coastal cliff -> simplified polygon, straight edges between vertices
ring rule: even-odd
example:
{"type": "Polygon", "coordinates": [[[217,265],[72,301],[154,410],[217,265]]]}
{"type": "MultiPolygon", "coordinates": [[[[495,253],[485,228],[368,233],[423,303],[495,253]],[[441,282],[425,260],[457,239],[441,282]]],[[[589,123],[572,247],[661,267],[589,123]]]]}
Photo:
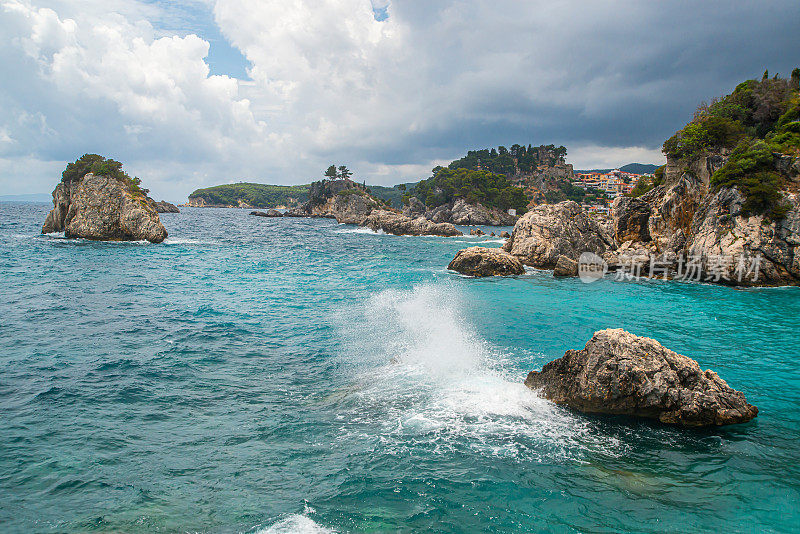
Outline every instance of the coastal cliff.
{"type": "Polygon", "coordinates": [[[776,78],[743,82],[734,92],[709,106],[702,106],[688,125],[663,144],[668,163],[657,172],[657,185],[637,198],[617,197],[612,205],[609,229],[601,218],[591,216],[575,203],[568,201],[552,206],[537,206],[520,218],[505,249],[530,266],[553,268],[560,254],[575,262],[584,251],[601,256],[611,271],[741,286],[800,285],[800,94],[795,76],[792,81],[776,78]],[[731,109],[739,110],[731,117],[731,109]]]}

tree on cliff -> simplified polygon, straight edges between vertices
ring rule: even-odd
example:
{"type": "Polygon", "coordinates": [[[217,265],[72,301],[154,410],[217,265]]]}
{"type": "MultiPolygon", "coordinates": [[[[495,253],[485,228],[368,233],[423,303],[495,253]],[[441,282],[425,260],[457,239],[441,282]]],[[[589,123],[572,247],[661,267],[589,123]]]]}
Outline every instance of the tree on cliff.
{"type": "Polygon", "coordinates": [[[346,166],[342,165],[343,166],[339,166],[339,177],[342,179],[346,179],[350,178],[353,174],[346,166]]]}
{"type": "Polygon", "coordinates": [[[330,180],[334,180],[338,178],[338,174],[337,169],[335,164],[331,164],[327,169],[324,174],[324,177],[330,180]]]}

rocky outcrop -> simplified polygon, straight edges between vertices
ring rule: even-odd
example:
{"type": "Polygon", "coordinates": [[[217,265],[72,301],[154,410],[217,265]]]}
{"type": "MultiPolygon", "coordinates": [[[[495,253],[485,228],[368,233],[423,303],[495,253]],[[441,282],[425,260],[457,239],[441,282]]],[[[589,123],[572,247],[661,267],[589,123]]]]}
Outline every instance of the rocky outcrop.
{"type": "Polygon", "coordinates": [[[178,207],[168,202],[164,201],[155,201],[151,198],[148,197],[148,201],[153,208],[158,213],[179,213],[180,211],[178,207]]]}
{"type": "Polygon", "coordinates": [[[775,170],[783,174],[788,187],[782,194],[782,202],[789,208],[781,220],[770,220],[761,215],[744,215],[744,198],[737,188],[709,189],[710,176],[726,162],[726,152],[719,151],[700,157],[689,165],[669,159],[664,184],[655,188],[638,199],[618,198],[612,206],[612,216],[618,248],[603,255],[611,270],[632,270],[635,276],[642,275],[743,286],[784,285],[800,285],[800,200],[798,175],[793,166],[800,168],[800,157],[775,154],[775,170]],[[659,273],[652,272],[658,265],[659,273]]]}
{"type": "Polygon", "coordinates": [[[434,223],[422,217],[413,218],[397,213],[384,210],[373,210],[360,224],[374,231],[382,231],[386,233],[397,235],[413,235],[417,236],[421,235],[454,236],[464,235],[450,223],[434,223]]]}
{"type": "Polygon", "coordinates": [[[785,217],[778,221],[765,220],[763,215],[746,216],[742,215],[743,195],[735,188],[724,188],[704,198],[696,212],[691,229],[692,239],[687,248],[687,257],[694,258],[704,280],[733,285],[771,285],[800,284],[800,195],[787,192],[784,198],[790,208],[785,217]]]}
{"type": "Polygon", "coordinates": [[[156,211],[159,213],[180,213],[179,208],[173,204],[162,200],[156,202],[156,211]]]}
{"type": "Polygon", "coordinates": [[[486,234],[482,231],[483,230],[478,229],[473,229],[470,231],[470,235],[473,236],[481,236],[486,234]]]}
{"type": "Polygon", "coordinates": [[[283,215],[282,213],[274,209],[270,209],[265,212],[263,211],[250,211],[250,215],[262,217],[282,217],[283,215]]]}
{"type": "Polygon", "coordinates": [[[347,224],[361,224],[364,220],[372,211],[380,206],[378,201],[366,193],[360,190],[343,190],[326,199],[322,204],[311,205],[310,210],[310,216],[315,217],[324,217],[336,219],[338,223],[347,224]]]}
{"type": "Polygon", "coordinates": [[[511,235],[510,233],[506,231],[502,231],[500,234],[500,237],[503,238],[507,239],[511,237],[511,235]]]}
{"type": "Polygon", "coordinates": [[[574,277],[578,276],[578,262],[567,257],[567,256],[562,255],[558,257],[553,273],[554,277],[574,277]]]}
{"type": "Polygon", "coordinates": [[[459,251],[449,265],[448,269],[464,274],[477,277],[519,275],[525,272],[524,267],[520,261],[510,254],[498,248],[471,247],[459,251]]]}
{"type": "Polygon", "coordinates": [[[311,216],[304,206],[292,208],[285,211],[283,214],[284,217],[309,217],[311,216]]]}
{"type": "Polygon", "coordinates": [[[567,201],[554,205],[544,205],[536,206],[519,219],[510,238],[504,246],[505,250],[518,257],[524,264],[542,268],[554,268],[560,255],[576,261],[583,252],[590,252],[600,255],[614,248],[613,238],[591,218],[589,214],[576,203],[572,201],[567,201]]]}
{"type": "Polygon", "coordinates": [[[160,220],[151,200],[143,193],[134,190],[122,180],[106,176],[95,175],[90,173],[79,180],[67,183],[60,182],[53,193],[54,209],[48,214],[41,233],[59,232],[63,231],[66,237],[113,241],[142,240],[159,243],[167,237],[167,232],[160,220]]]}
{"type": "Polygon", "coordinates": [[[711,426],[744,423],[756,417],[759,409],[747,403],[744,394],[729,387],[727,383],[711,370],[703,371],[696,361],[667,349],[655,340],[636,336],[621,329],[610,329],[596,332],[583,350],[570,350],[561,358],[546,364],[540,372],[531,371],[524,383],[553,402],[587,413],[617,414],[656,419],[664,423],[693,427],[711,426]]]}
{"type": "Polygon", "coordinates": [[[465,199],[459,198],[452,202],[429,209],[415,197],[411,197],[403,210],[403,214],[412,218],[422,216],[434,222],[447,222],[460,225],[509,226],[515,224],[517,217],[495,208],[489,208],[479,203],[473,204],[467,203],[465,199]]]}

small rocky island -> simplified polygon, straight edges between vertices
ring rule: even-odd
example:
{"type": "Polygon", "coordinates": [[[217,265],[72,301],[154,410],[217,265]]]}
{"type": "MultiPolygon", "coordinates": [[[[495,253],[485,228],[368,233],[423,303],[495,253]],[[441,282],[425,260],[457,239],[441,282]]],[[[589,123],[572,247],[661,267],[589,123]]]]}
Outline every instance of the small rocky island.
{"type": "Polygon", "coordinates": [[[695,360],[669,350],[653,339],[636,336],[621,329],[607,329],[595,333],[583,350],[568,350],[564,356],[545,365],[540,372],[532,371],[524,383],[545,398],[585,413],[614,414],[656,419],[664,423],[692,427],[715,426],[744,423],[757,416],[759,409],[747,403],[744,394],[729,387],[727,383],[711,370],[703,371],[695,360]]]}
{"type": "Polygon", "coordinates": [[[64,232],[66,237],[106,241],[123,241],[144,240],[160,244],[167,236],[167,232],[160,220],[154,201],[147,196],[148,190],[140,188],[140,179],[128,176],[122,169],[122,163],[94,154],[88,154],[69,164],[62,174],[62,179],[53,192],[53,208],[47,216],[41,233],[64,232]]]}

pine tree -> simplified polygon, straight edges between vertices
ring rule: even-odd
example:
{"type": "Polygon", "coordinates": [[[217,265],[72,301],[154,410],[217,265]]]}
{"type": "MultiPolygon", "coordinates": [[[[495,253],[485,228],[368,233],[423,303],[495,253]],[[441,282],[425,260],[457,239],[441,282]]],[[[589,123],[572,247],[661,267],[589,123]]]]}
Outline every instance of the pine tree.
{"type": "Polygon", "coordinates": [[[327,169],[324,174],[324,177],[330,180],[334,180],[338,178],[338,175],[337,170],[335,164],[331,164],[327,169]]]}

